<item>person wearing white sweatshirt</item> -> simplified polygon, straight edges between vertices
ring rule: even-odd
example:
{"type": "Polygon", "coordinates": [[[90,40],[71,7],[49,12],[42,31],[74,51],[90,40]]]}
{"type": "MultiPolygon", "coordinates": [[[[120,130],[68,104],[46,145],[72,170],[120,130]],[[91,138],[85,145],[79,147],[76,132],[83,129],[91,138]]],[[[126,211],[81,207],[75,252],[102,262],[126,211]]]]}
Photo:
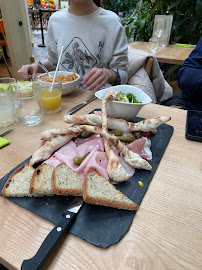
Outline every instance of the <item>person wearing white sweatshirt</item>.
{"type": "MultiPolygon", "coordinates": [[[[50,18],[48,28],[46,45],[48,52],[48,59],[43,63],[50,71],[56,68],[58,57],[62,46],[64,46],[59,68],[60,71],[70,71],[78,73],[81,77],[81,83],[80,87],[90,90],[98,90],[107,84],[115,85],[116,84],[126,84],[128,79],[127,69],[128,61],[127,55],[128,51],[126,38],[124,29],[121,24],[120,18],[113,12],[102,8],[94,3],[100,1],[86,0],[71,0],[69,9],[64,9],[54,13],[50,18]]],[[[43,72],[37,63],[29,65],[23,65],[17,74],[26,79],[29,73],[31,75],[34,80],[37,72],[43,72]]]]}

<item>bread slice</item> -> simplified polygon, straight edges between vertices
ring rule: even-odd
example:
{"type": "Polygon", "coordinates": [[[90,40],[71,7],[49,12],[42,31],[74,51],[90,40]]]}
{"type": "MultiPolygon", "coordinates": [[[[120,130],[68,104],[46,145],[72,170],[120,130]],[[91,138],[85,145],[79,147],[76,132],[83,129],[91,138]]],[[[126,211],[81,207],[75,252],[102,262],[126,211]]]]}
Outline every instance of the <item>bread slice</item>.
{"type": "Polygon", "coordinates": [[[54,168],[47,164],[44,163],[35,169],[35,170],[31,180],[29,192],[34,196],[53,196],[54,194],[52,187],[52,173],[54,168]]]}
{"type": "Polygon", "coordinates": [[[132,201],[126,196],[118,190],[108,181],[103,177],[100,175],[95,171],[90,171],[92,172],[89,172],[84,180],[83,189],[83,195],[84,201],[90,204],[100,205],[110,207],[128,210],[136,210],[138,209],[138,205],[132,201]]]}
{"type": "Polygon", "coordinates": [[[5,197],[25,197],[25,196],[29,197],[33,196],[29,193],[30,184],[32,177],[33,174],[35,169],[27,163],[17,169],[9,178],[5,184],[3,189],[2,191],[2,195],[5,197]]]}
{"type": "Polygon", "coordinates": [[[53,190],[55,194],[59,195],[63,195],[82,196],[83,180],[79,175],[70,168],[63,163],[60,163],[53,171],[52,180],[53,190]]]}

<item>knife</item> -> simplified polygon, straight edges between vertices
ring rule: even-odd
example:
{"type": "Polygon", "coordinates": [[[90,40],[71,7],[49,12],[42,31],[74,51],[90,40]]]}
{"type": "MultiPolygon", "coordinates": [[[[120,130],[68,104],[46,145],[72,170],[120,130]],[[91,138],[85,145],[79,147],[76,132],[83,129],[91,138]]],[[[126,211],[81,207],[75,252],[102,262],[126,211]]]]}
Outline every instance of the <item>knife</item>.
{"type": "Polygon", "coordinates": [[[71,109],[67,112],[67,115],[71,115],[72,114],[86,105],[96,99],[96,96],[93,96],[93,97],[76,106],[71,109]]]}
{"type": "Polygon", "coordinates": [[[62,213],[62,217],[58,224],[57,224],[47,236],[40,247],[36,254],[31,258],[23,261],[21,266],[21,270],[40,270],[45,261],[56,246],[59,241],[61,238],[71,227],[76,218],[77,214],[83,203],[84,202],[82,197],[75,197],[75,198],[67,209],[62,213]]]}

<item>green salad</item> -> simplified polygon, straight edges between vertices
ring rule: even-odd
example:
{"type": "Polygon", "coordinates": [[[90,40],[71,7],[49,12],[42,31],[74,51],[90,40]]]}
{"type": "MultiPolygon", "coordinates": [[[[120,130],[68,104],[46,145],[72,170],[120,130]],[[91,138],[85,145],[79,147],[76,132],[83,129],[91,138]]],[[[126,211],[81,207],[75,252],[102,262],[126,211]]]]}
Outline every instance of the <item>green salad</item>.
{"type": "Polygon", "coordinates": [[[138,101],[136,98],[136,96],[131,93],[126,94],[122,93],[120,93],[120,95],[118,97],[117,101],[125,102],[130,103],[142,103],[142,101],[138,101]]]}

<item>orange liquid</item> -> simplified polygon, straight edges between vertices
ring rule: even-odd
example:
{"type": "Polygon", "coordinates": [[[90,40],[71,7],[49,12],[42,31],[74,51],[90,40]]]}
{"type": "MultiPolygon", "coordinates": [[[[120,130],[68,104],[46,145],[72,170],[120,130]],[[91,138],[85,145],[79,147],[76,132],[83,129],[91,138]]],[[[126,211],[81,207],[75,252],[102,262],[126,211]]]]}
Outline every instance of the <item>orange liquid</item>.
{"type": "Polygon", "coordinates": [[[53,110],[57,110],[60,107],[61,103],[61,96],[62,92],[61,89],[54,89],[51,91],[50,91],[47,89],[41,89],[40,92],[45,106],[45,110],[49,111],[53,110]]]}

